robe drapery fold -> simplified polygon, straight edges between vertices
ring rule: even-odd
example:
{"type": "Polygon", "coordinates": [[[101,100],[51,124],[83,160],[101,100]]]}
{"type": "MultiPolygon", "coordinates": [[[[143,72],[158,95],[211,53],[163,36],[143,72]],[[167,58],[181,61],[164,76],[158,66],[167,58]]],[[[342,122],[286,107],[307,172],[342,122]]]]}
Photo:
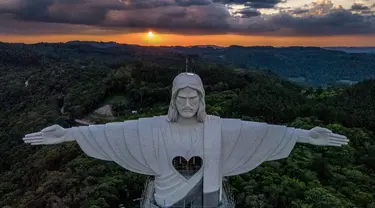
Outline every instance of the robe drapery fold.
{"type": "Polygon", "coordinates": [[[296,142],[298,135],[294,134],[296,129],[278,125],[272,125],[265,123],[245,121],[237,119],[223,119],[222,126],[222,152],[223,168],[222,170],[223,176],[232,176],[248,172],[255,168],[262,163],[266,161],[281,159],[288,157],[296,142]]]}
{"type": "MultiPolygon", "coordinates": [[[[108,161],[113,161],[129,171],[142,174],[155,176],[155,190],[154,197],[159,206],[171,206],[185,197],[203,179],[203,192],[204,200],[209,201],[221,200],[222,177],[241,174],[252,170],[265,161],[275,160],[288,157],[296,142],[298,136],[295,129],[284,126],[255,122],[245,121],[238,119],[225,119],[213,116],[207,117],[207,122],[202,126],[203,130],[203,144],[192,147],[196,149],[196,153],[203,151],[203,155],[196,155],[203,158],[202,168],[192,177],[188,179],[184,178],[172,165],[172,160],[175,155],[168,154],[172,152],[179,152],[181,147],[177,140],[182,138],[179,134],[178,125],[169,123],[166,116],[157,116],[155,117],[97,125],[75,127],[68,129],[69,135],[75,139],[85,154],[91,157],[108,161]],[[197,149],[204,145],[202,150],[197,149]]],[[[198,132],[196,127],[192,127],[191,131],[198,132]]],[[[182,140],[181,144],[185,144],[182,140]]]]}
{"type": "Polygon", "coordinates": [[[222,182],[222,157],[221,153],[222,145],[222,121],[219,117],[213,116],[207,116],[204,125],[204,142],[203,173],[204,171],[203,180],[203,207],[214,207],[218,205],[222,198],[221,196],[222,182]]]}
{"type": "Polygon", "coordinates": [[[113,161],[128,170],[137,173],[148,175],[154,175],[157,173],[147,164],[143,149],[148,147],[142,146],[138,131],[138,120],[133,120],[129,121],[109,123],[107,124],[76,127],[69,129],[70,133],[75,139],[85,154],[91,157],[108,161],[113,161]]]}

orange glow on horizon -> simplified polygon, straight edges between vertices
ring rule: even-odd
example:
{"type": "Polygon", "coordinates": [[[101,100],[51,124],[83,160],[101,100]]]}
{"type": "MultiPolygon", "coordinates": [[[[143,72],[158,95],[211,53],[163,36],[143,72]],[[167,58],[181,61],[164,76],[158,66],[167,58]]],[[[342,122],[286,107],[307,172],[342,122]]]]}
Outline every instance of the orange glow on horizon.
{"type": "Polygon", "coordinates": [[[152,33],[152,39],[148,33],[130,33],[132,34],[114,35],[34,35],[0,35],[0,40],[4,42],[22,43],[55,42],[65,42],[74,40],[89,41],[101,41],[105,42],[112,41],[125,44],[134,44],[148,46],[181,46],[204,45],[208,45],[227,46],[232,45],[255,46],[273,46],[277,47],[282,46],[315,46],[319,47],[328,46],[375,46],[375,36],[355,35],[357,36],[337,36],[303,37],[282,37],[254,36],[234,35],[230,34],[224,35],[194,35],[190,36],[173,34],[158,34],[152,33]]]}

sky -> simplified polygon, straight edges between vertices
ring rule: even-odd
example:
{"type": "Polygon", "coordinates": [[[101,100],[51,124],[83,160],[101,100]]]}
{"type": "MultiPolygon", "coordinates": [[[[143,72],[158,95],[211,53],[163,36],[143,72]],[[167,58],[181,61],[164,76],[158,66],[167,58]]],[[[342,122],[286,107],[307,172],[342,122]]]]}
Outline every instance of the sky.
{"type": "Polygon", "coordinates": [[[180,45],[184,46],[195,45],[213,45],[224,46],[233,45],[256,46],[262,45],[283,46],[375,46],[375,0],[0,0],[0,41],[32,43],[41,42],[64,42],[73,40],[92,41],[114,41],[120,43],[146,45],[180,45]]]}

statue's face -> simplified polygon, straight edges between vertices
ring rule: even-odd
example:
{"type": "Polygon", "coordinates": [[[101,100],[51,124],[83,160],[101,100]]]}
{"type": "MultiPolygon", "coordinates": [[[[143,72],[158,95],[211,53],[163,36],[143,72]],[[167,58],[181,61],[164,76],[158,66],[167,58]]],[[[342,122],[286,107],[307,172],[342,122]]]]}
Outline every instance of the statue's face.
{"type": "Polygon", "coordinates": [[[187,87],[186,88],[179,90],[179,91],[176,98],[176,106],[179,113],[182,117],[186,118],[190,118],[194,116],[197,112],[199,105],[199,96],[198,92],[194,89],[187,87]]]}

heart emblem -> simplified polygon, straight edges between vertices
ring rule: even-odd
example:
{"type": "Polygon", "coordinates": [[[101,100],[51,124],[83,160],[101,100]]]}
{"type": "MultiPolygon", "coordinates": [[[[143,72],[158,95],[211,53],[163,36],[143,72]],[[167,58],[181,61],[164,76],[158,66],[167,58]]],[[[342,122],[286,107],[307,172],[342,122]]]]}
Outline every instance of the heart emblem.
{"type": "Polygon", "coordinates": [[[203,161],[202,160],[199,156],[195,156],[189,159],[189,161],[187,161],[184,157],[178,156],[173,159],[172,163],[175,169],[183,176],[187,179],[188,179],[194,175],[195,173],[199,171],[199,170],[202,166],[203,161]]]}

